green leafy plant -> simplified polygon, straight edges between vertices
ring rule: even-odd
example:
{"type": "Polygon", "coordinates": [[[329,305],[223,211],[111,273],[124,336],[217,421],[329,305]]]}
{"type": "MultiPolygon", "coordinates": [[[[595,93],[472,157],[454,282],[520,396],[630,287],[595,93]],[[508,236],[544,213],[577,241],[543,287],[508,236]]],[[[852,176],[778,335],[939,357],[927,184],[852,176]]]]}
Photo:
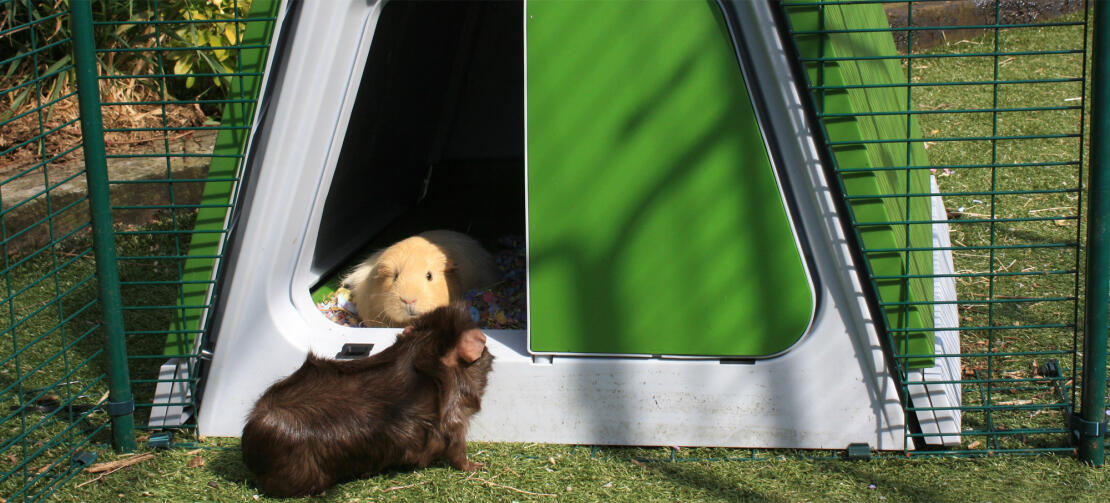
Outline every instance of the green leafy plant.
{"type": "Polygon", "coordinates": [[[0,121],[6,121],[23,107],[30,104],[34,91],[46,97],[46,101],[52,101],[67,91],[72,80],[70,46],[62,40],[68,37],[68,28],[59,12],[66,7],[66,0],[42,1],[30,4],[13,0],[0,0],[0,80],[6,92],[0,98],[9,105],[0,112],[0,121]]]}
{"type": "Polygon", "coordinates": [[[243,17],[249,10],[250,0],[183,0],[167,4],[166,18],[194,21],[211,21],[202,23],[190,22],[166,33],[171,46],[181,48],[195,48],[195,50],[173,51],[166,54],[173,63],[173,74],[190,76],[185,78],[184,87],[201,95],[217,93],[226,94],[231,82],[231,74],[235,73],[236,53],[233,49],[240,43],[243,23],[234,21],[243,17]],[[215,89],[198,88],[198,80],[209,80],[215,89]],[[214,76],[200,78],[193,74],[214,76]]]}
{"type": "MultiPolygon", "coordinates": [[[[102,0],[94,3],[94,19],[108,23],[96,27],[94,34],[101,71],[104,75],[139,75],[169,74],[185,77],[166,79],[166,98],[187,100],[199,98],[218,99],[227,95],[236,64],[237,52],[233,48],[238,44],[245,24],[241,21],[249,12],[250,0],[102,0]],[[170,22],[166,24],[148,24],[145,19],[170,22]],[[152,51],[134,51],[145,47],[152,51]],[[172,48],[163,52],[155,48],[172,48]]],[[[72,91],[73,77],[69,19],[67,15],[70,0],[0,0],[0,86],[6,90],[0,98],[0,121],[5,121],[34,104],[34,93],[41,95],[43,103],[51,102],[72,91]]],[[[118,98],[140,100],[157,87],[152,81],[142,82],[135,79],[108,80],[103,91],[118,98]]]]}

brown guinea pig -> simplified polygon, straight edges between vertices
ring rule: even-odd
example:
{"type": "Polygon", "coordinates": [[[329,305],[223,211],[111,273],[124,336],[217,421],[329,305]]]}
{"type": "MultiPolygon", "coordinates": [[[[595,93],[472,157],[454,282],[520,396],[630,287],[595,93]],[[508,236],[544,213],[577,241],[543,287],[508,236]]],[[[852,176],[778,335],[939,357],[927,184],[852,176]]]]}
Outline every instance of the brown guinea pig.
{"type": "Polygon", "coordinates": [[[465,439],[470,416],[479,411],[493,357],[485,346],[486,337],[477,329],[463,303],[454,303],[416,318],[392,346],[369,358],[342,361],[320,358],[310,354],[302,366],[291,375],[271,385],[258,400],[244,427],[241,444],[245,463],[261,489],[270,495],[284,497],[318,494],[341,480],[370,476],[390,467],[424,467],[443,456],[459,470],[473,471],[482,466],[467,459],[465,439]]]}
{"type": "Polygon", "coordinates": [[[364,326],[406,326],[416,316],[459,299],[470,289],[486,287],[496,282],[500,275],[494,259],[476,240],[464,234],[446,230],[433,230],[405,239],[371,255],[342,280],[343,286],[351,291],[351,298],[364,326]]]}

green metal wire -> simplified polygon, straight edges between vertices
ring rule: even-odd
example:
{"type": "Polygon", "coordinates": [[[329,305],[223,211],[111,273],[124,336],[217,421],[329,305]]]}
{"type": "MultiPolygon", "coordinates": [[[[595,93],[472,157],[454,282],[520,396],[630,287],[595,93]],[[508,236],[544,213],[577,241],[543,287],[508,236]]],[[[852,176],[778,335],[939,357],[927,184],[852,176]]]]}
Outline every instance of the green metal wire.
{"type": "MultiPolygon", "coordinates": [[[[186,46],[182,47],[165,47],[143,48],[120,48],[105,50],[97,50],[96,52],[102,54],[108,54],[134,52],[149,52],[158,53],[180,51],[193,51],[210,49],[210,46],[186,46]]],[[[268,47],[268,45],[241,45],[236,47],[238,49],[263,49],[268,47]]],[[[198,76],[222,76],[226,75],[239,76],[243,74],[225,73],[219,73],[217,74],[192,74],[198,76]]],[[[153,26],[159,27],[165,23],[153,22],[153,26]]],[[[201,23],[212,23],[211,20],[195,21],[201,23]]],[[[117,76],[122,78],[127,76],[117,76]]],[[[191,20],[182,20],[186,22],[191,20]]]]}
{"type": "MultiPolygon", "coordinates": [[[[991,141],[993,145],[997,145],[997,141],[1002,140],[1054,139],[1073,138],[1078,138],[1079,134],[1045,134],[1043,135],[1003,135],[956,137],[914,138],[882,139],[847,141],[829,141],[828,146],[865,145],[871,144],[929,142],[935,143],[942,142],[983,141],[991,141]]],[[[997,117],[997,112],[992,113],[997,117]]]]}
{"type": "MultiPolygon", "coordinates": [[[[934,115],[957,114],[986,113],[1007,113],[1049,111],[1059,111],[1082,110],[1080,106],[1047,106],[1043,107],[1020,107],[998,108],[979,108],[952,110],[919,110],[888,112],[862,112],[826,113],[816,114],[820,118],[859,117],[894,116],[911,115],[934,115]]],[[[839,90],[860,89],[898,88],[903,86],[879,84],[868,86],[830,86],[839,90]]],[[[959,83],[946,83],[942,85],[963,85],[959,83]]]]}
{"type": "MultiPolygon", "coordinates": [[[[905,182],[901,204],[905,209],[903,220],[910,220],[913,201],[910,198],[913,191],[912,180],[915,173],[908,169],[903,172],[905,182]]],[[[912,282],[911,278],[906,278],[901,281],[901,296],[899,302],[902,308],[899,316],[908,318],[909,314],[905,303],[911,294],[912,282]]],[[[899,381],[902,388],[902,397],[909,396],[910,390],[908,383],[909,379],[907,367],[910,360],[897,360],[906,364],[899,368],[899,381]]],[[[914,136],[914,117],[906,114],[903,135],[907,138],[914,136]]],[[[908,449],[911,441],[909,423],[903,422],[904,449],[908,449]]],[[[912,108],[913,96],[913,86],[905,86],[905,96],[906,108],[912,108]]],[[[912,246],[911,240],[914,235],[909,224],[902,224],[907,247],[912,246]]],[[[907,271],[912,270],[911,257],[910,252],[902,255],[902,270],[907,271]]],[[[904,148],[904,154],[907,165],[913,158],[912,143],[906,142],[904,148]]],[[[908,53],[913,54],[915,31],[909,31],[907,35],[908,53]]],[[[908,346],[910,338],[904,338],[897,352],[904,353],[911,352],[908,346]]],[[[913,83],[913,65],[906,65],[906,83],[913,83]]],[[[908,10],[907,24],[913,27],[913,12],[912,7],[908,10]]],[[[886,307],[881,300],[878,307],[886,307]]]]}
{"type": "MultiPolygon", "coordinates": [[[[1040,22],[1010,21],[1001,2],[989,3],[991,18],[965,24],[921,22],[921,2],[889,2],[880,0],[778,1],[789,34],[788,47],[802,70],[811,114],[822,125],[817,133],[836,188],[841,192],[849,233],[867,258],[860,266],[885,334],[903,397],[915,386],[949,384],[963,387],[964,403],[946,407],[904,403],[905,413],[958,411],[964,414],[963,446],[974,436],[983,440],[982,449],[952,448],[940,452],[957,455],[1021,454],[1043,452],[1074,452],[1067,444],[1078,369],[1079,305],[1092,297],[1082,287],[1080,263],[1083,225],[1084,122],[1088,13],[1040,22]],[[936,358],[962,358],[964,374],[936,381],[909,377],[906,371],[913,363],[936,358]],[[909,337],[954,330],[962,334],[961,350],[947,352],[910,350],[909,337]],[[928,310],[942,306],[957,306],[961,327],[906,325],[912,309],[928,310]],[[969,46],[922,47],[916,35],[947,30],[978,30],[984,34],[969,46]],[[952,252],[957,270],[941,274],[910,271],[914,253],[952,252]],[[925,298],[913,281],[947,278],[957,283],[957,300],[925,298]],[[860,19],[855,9],[884,9],[902,20],[870,26],[842,25],[835,19],[860,19]],[[947,220],[910,214],[908,208],[939,196],[951,204],[947,220]],[[1073,29],[1046,47],[1016,44],[1012,34],[1037,33],[1073,29]],[[1049,56],[1057,64],[1049,75],[1012,71],[1006,65],[1037,60],[1034,56],[1049,56]],[[934,246],[916,234],[937,224],[948,224],[954,237],[950,246],[934,246]],[[900,36],[898,53],[868,52],[866,39],[900,36]],[[941,192],[914,187],[910,178],[927,169],[937,176],[941,192]],[[1059,375],[1033,377],[1030,364],[1060,358],[1059,375]],[[860,177],[896,176],[897,184],[861,191],[860,177]],[[900,64],[901,79],[875,79],[875,64],[900,64]],[[1045,92],[1081,96],[1077,105],[1040,100],[1045,92]],[[846,124],[890,120],[887,130],[845,129],[846,124]],[[974,100],[935,102],[936,98],[965,90],[976,92],[974,100]],[[908,210],[875,217],[871,209],[880,204],[908,210]],[[1038,158],[1028,154],[1034,144],[1063,158],[1038,158]],[[912,148],[929,147],[929,162],[914,162],[912,148]],[[882,104],[875,93],[898,92],[900,101],[882,104]],[[872,234],[890,229],[894,241],[867,241],[872,234]],[[1033,172],[1051,185],[1016,183],[1033,172]],[[974,74],[933,71],[928,67],[974,69],[974,74]],[[878,163],[876,153],[901,149],[900,157],[888,156],[878,163]],[[951,149],[962,149],[970,154],[950,159],[943,155],[951,149]],[[1044,127],[1013,127],[1023,121],[1043,121],[1044,127]],[[901,270],[875,269],[880,260],[887,269],[895,258],[901,270]],[[971,197],[978,209],[952,211],[957,205],[972,206],[971,197]],[[1048,206],[1052,214],[1024,214],[1048,206]],[[1020,421],[1013,411],[1033,412],[1020,421]],[[847,73],[859,80],[837,80],[847,73]],[[1051,399],[1028,398],[1047,393],[1051,399]],[[1036,411],[1055,411],[1037,418],[1036,411]],[[957,129],[950,124],[975,124],[957,129]]],[[[912,431],[906,428],[906,454],[933,455],[916,442],[946,434],[912,431]]]]}
{"type": "MultiPolygon", "coordinates": [[[[75,230],[61,225],[67,213],[85,200],[72,202],[55,197],[58,187],[74,178],[65,173],[55,174],[52,165],[77,151],[76,147],[53,152],[47,145],[76,121],[48,122],[56,107],[74,99],[76,93],[66,90],[56,92],[56,79],[74,70],[74,64],[56,64],[48,58],[71,44],[68,36],[53,37],[41,27],[68,19],[68,11],[53,12],[44,17],[35,18],[33,1],[7,2],[3,38],[25,48],[3,61],[8,70],[22,67],[23,73],[13,80],[4,80],[0,93],[30,106],[3,114],[0,127],[21,122],[32,127],[34,133],[6,146],[0,156],[30,151],[35,162],[0,181],[2,187],[19,180],[39,180],[43,189],[28,198],[43,202],[33,222],[25,223],[15,220],[29,208],[25,200],[7,200],[0,218],[0,231],[4,262],[0,274],[3,278],[6,320],[0,324],[5,374],[0,379],[0,398],[8,408],[4,418],[0,418],[0,460],[0,492],[8,501],[33,500],[50,493],[53,484],[77,472],[70,469],[69,455],[89,442],[104,426],[88,431],[73,426],[86,419],[71,408],[90,386],[97,386],[100,380],[92,378],[84,388],[75,386],[72,377],[83,374],[101,357],[101,351],[77,352],[79,344],[90,339],[101,326],[81,321],[98,306],[96,301],[78,296],[78,291],[92,285],[90,274],[75,279],[71,273],[88,250],[74,247],[75,230]],[[48,396],[58,407],[42,415],[33,406],[48,396]],[[46,244],[23,245],[33,230],[41,235],[46,244]],[[68,423],[69,427],[57,430],[56,426],[68,423]]],[[[77,222],[76,233],[88,226],[77,222]]]]}
{"type": "Polygon", "coordinates": [[[55,78],[65,73],[73,68],[71,64],[51,72],[45,73],[25,82],[0,91],[0,97],[4,96],[23,89],[37,84],[41,82],[55,78]]]}
{"type": "Polygon", "coordinates": [[[1073,275],[1077,274],[1078,270],[1051,270],[1049,271],[1023,272],[1003,272],[981,273],[961,273],[943,274],[921,275],[876,275],[872,278],[878,280],[885,279],[920,278],[924,277],[931,278],[983,278],[993,276],[1035,276],[1058,275],[1073,275]]]}
{"type": "MultiPolygon", "coordinates": [[[[184,19],[162,20],[143,20],[142,24],[151,26],[162,25],[171,25],[176,26],[180,25],[201,24],[227,24],[249,22],[271,22],[277,19],[273,17],[260,17],[253,16],[244,18],[237,17],[225,19],[184,19]]],[[[94,26],[114,26],[129,25],[136,24],[132,21],[93,21],[94,26]]],[[[234,44],[237,49],[250,48],[269,48],[268,44],[251,46],[239,44],[234,44]]],[[[97,52],[108,52],[117,51],[120,49],[110,49],[97,52]]]]}
{"type": "MultiPolygon", "coordinates": [[[[934,224],[945,223],[956,225],[961,225],[993,222],[998,223],[1029,222],[1075,221],[1080,218],[1077,216],[1059,216],[1057,217],[1039,217],[1017,218],[978,219],[940,220],[894,220],[886,222],[882,221],[871,221],[857,222],[856,225],[860,227],[894,225],[934,224]]],[[[940,277],[935,274],[928,277],[940,277]]]]}
{"type": "Polygon", "coordinates": [[[1091,173],[1089,201],[1087,264],[1087,299],[1084,330],[1083,391],[1078,417],[1083,422],[1100,425],[1096,434],[1087,429],[1080,429],[1077,433],[1080,458],[1094,466],[1104,465],[1107,416],[1106,401],[1107,387],[1102,384],[1107,383],[1108,307],[1107,298],[1110,294],[1110,173],[1105,143],[1110,140],[1110,124],[1105,123],[1110,112],[1110,67],[1105,60],[1110,53],[1110,8],[1104,3],[1097,3],[1095,7],[1094,51],[1097,57],[1093,59],[1092,70],[1093,76],[1091,114],[1091,173]]]}
{"type": "MultiPolygon", "coordinates": [[[[814,86],[815,89],[834,90],[861,89],[904,88],[931,87],[959,86],[994,85],[1012,84],[1019,85],[1049,83],[1082,82],[1082,78],[1062,78],[1056,79],[1006,80],[997,80],[979,81],[973,80],[945,82],[916,82],[868,84],[852,85],[814,86]]],[[[1008,109],[1004,108],[985,109],[981,110],[967,109],[943,111],[949,113],[957,113],[1006,111],[1004,112],[1059,110],[1077,109],[1082,107],[1029,107],[1008,109]]],[[[919,113],[926,113],[931,111],[901,111],[881,112],[885,114],[901,115],[919,113]]]]}
{"type": "MultiPolygon", "coordinates": [[[[0,126],[28,124],[29,135],[9,137],[0,156],[25,155],[30,162],[0,177],[0,187],[36,178],[38,186],[0,207],[0,249],[5,253],[0,269],[0,310],[7,312],[0,324],[0,361],[10,373],[0,376],[0,398],[8,408],[0,419],[0,494],[8,501],[35,501],[48,496],[82,469],[70,459],[76,452],[102,445],[110,422],[95,399],[112,386],[96,364],[118,349],[106,350],[93,341],[107,332],[148,340],[177,336],[203,336],[203,329],[152,327],[148,319],[212,306],[210,302],[185,301],[184,290],[212,288],[215,278],[185,278],[188,260],[219,260],[221,253],[190,253],[190,242],[200,237],[219,242],[227,236],[227,228],[193,229],[196,212],[227,212],[233,202],[185,201],[181,190],[201,184],[237,183],[238,174],[176,176],[179,162],[204,163],[222,159],[237,165],[242,159],[242,151],[170,150],[172,135],[201,133],[246,135],[259,88],[238,85],[243,79],[259,79],[271,28],[256,31],[254,38],[241,38],[244,28],[276,22],[276,1],[255,0],[253,4],[267,6],[269,15],[249,14],[235,2],[223,2],[235,13],[222,19],[196,19],[164,2],[153,2],[124,13],[111,12],[111,3],[74,25],[72,13],[40,0],[0,0],[4,13],[0,36],[22,46],[4,53],[0,66],[8,74],[0,83],[0,98],[27,105],[0,114],[0,126]],[[111,151],[100,160],[85,154],[86,163],[155,160],[163,164],[161,179],[105,180],[95,195],[62,196],[69,187],[86,183],[97,185],[95,171],[60,169],[82,154],[81,146],[56,139],[75,130],[78,119],[53,117],[85,93],[114,89],[118,84],[155,91],[127,95],[100,105],[114,115],[131,113],[130,108],[159,111],[158,122],[140,127],[84,128],[86,137],[154,135],[148,151],[111,151]],[[172,107],[237,110],[238,117],[215,126],[170,122],[172,107]],[[231,45],[222,48],[157,36],[177,29],[204,30],[216,26],[222,33],[235,32],[231,45]],[[230,83],[235,91],[179,97],[169,90],[186,78],[217,78],[230,83]],[[180,57],[212,58],[214,49],[234,55],[226,69],[177,72],[173,63],[180,57]],[[165,200],[120,200],[105,206],[95,201],[109,192],[129,189],[158,189],[166,195],[165,200]],[[166,225],[111,230],[112,219],[132,214],[166,214],[166,225]],[[123,295],[118,308],[95,291],[112,282],[108,275],[92,270],[109,262],[119,264],[120,282],[107,288],[123,295]],[[73,87],[73,73],[90,68],[89,61],[101,66],[92,72],[94,83],[73,87]],[[69,27],[82,29],[104,45],[71,41],[69,27]],[[109,211],[95,227],[83,212],[90,205],[109,211]],[[139,44],[122,40],[130,29],[149,30],[139,44]],[[106,220],[110,237],[90,244],[90,231],[102,232],[106,220]],[[43,413],[38,401],[58,399],[58,408],[43,413]],[[177,296],[144,295],[143,292],[176,289],[177,296]],[[109,61],[144,61],[141,66],[112,66],[109,61]],[[103,317],[123,316],[125,331],[103,317]],[[73,60],[70,50],[87,51],[89,58],[73,60]],[[105,259],[105,248],[119,253],[119,260],[105,259]],[[247,66],[239,56],[249,53],[256,58],[247,66]],[[74,406],[97,406],[82,414],[74,406]],[[55,32],[56,22],[67,28],[55,32]]],[[[150,398],[155,384],[184,383],[195,393],[196,375],[191,361],[187,379],[157,380],[157,366],[168,357],[196,358],[194,351],[176,354],[148,348],[127,352],[122,370],[136,373],[124,382],[137,386],[139,409],[157,406],[150,398]]],[[[116,425],[114,435],[128,434],[137,427],[116,425]]],[[[74,9],[89,11],[87,0],[69,2],[74,9]]],[[[99,110],[82,112],[83,118],[99,116],[99,110]]],[[[185,424],[182,429],[195,432],[195,424],[185,424]]]]}
{"type": "MultiPolygon", "coordinates": [[[[123,333],[122,302],[113,232],[112,221],[100,108],[99,89],[94,51],[95,44],[91,26],[92,14],[91,3],[87,0],[73,0],[71,11],[73,22],[74,51],[82,127],[85,134],[83,143],[86,163],[86,177],[90,202],[90,220],[92,224],[100,301],[102,308],[102,320],[106,334],[106,353],[109,359],[111,383],[109,399],[114,403],[133,403],[129,371],[126,361],[127,348],[123,333]]],[[[114,445],[120,451],[131,452],[136,446],[133,430],[133,414],[129,412],[112,416],[114,445]]]]}
{"type": "Polygon", "coordinates": [[[911,54],[892,56],[866,56],[823,58],[800,58],[804,62],[812,62],[827,63],[856,61],[907,60],[957,58],[970,58],[975,57],[988,58],[1045,55],[1083,54],[1084,50],[1048,50],[1043,51],[996,52],[982,53],[929,54],[911,54]]]}
{"type": "MultiPolygon", "coordinates": [[[[1079,166],[1079,161],[1070,161],[1066,162],[1046,162],[1024,163],[994,164],[956,164],[945,166],[951,170],[973,168],[1009,168],[1042,167],[1079,166]]],[[[854,173],[863,173],[896,170],[902,170],[909,169],[918,170],[927,169],[931,170],[937,168],[934,166],[887,166],[885,167],[853,168],[840,168],[836,171],[841,174],[854,173]]]]}
{"type": "MultiPolygon", "coordinates": [[[[263,75],[258,72],[245,72],[241,73],[204,73],[182,74],[172,74],[162,73],[147,75],[102,75],[99,79],[108,80],[136,80],[159,79],[168,79],[188,77],[259,77],[263,75]]],[[[205,49],[202,47],[198,47],[193,50],[201,49],[205,49]]]]}

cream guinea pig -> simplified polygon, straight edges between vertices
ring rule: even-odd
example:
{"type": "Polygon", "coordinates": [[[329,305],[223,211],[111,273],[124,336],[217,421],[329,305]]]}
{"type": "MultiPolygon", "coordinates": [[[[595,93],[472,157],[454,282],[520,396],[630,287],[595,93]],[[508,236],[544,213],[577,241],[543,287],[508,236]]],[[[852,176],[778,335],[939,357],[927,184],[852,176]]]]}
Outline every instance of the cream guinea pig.
{"type": "Polygon", "coordinates": [[[341,282],[351,293],[351,297],[364,326],[402,327],[410,324],[415,317],[462,298],[467,290],[489,286],[498,281],[500,274],[493,257],[474,239],[462,233],[445,230],[432,230],[407,238],[369,256],[348,275],[341,282]]]}

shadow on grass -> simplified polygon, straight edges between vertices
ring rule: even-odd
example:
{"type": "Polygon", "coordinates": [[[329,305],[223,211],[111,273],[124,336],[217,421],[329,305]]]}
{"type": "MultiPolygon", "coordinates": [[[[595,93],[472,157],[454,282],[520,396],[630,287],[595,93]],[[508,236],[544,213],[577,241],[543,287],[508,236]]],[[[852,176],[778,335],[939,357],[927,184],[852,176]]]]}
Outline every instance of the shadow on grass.
{"type": "Polygon", "coordinates": [[[675,483],[702,491],[701,495],[731,501],[743,501],[780,502],[793,501],[788,498],[747,487],[745,481],[728,477],[718,471],[706,469],[705,464],[695,463],[669,462],[661,462],[648,465],[653,472],[669,479],[675,483]]]}
{"type": "Polygon", "coordinates": [[[932,502],[965,501],[958,493],[958,487],[947,490],[940,487],[941,480],[936,480],[929,483],[916,477],[910,477],[898,470],[878,470],[866,462],[829,461],[814,466],[828,476],[848,480],[849,485],[871,488],[892,501],[927,501],[932,502]]]}
{"type": "Polygon", "coordinates": [[[797,464],[797,473],[783,473],[783,464],[773,460],[745,461],[721,461],[717,463],[749,463],[739,470],[710,469],[703,463],[665,462],[648,464],[653,473],[669,478],[672,482],[702,491],[705,495],[731,501],[795,501],[808,495],[823,494],[824,500],[857,501],[873,493],[882,500],[903,501],[955,502],[965,500],[960,494],[960,488],[943,486],[943,480],[923,481],[919,477],[907,476],[902,470],[886,470],[872,462],[836,459],[805,461],[798,463],[796,458],[791,464],[797,464]],[[791,490],[783,491],[784,485],[791,490]],[[742,476],[741,471],[750,475],[742,476]]]}
{"type": "MultiPolygon", "coordinates": [[[[262,489],[255,484],[253,476],[244,463],[241,447],[236,446],[213,451],[206,455],[208,470],[218,479],[218,483],[230,484],[244,487],[263,495],[262,489]]],[[[337,488],[359,480],[373,483],[386,480],[391,480],[400,475],[411,473],[411,470],[400,468],[394,468],[366,477],[343,480],[323,493],[309,498],[314,499],[321,497],[333,496],[338,493],[337,488]]],[[[441,459],[428,467],[449,467],[448,463],[441,459]]]]}
{"type": "Polygon", "coordinates": [[[255,487],[251,474],[243,462],[242,451],[239,447],[230,447],[215,452],[209,457],[208,466],[212,473],[216,475],[221,480],[229,483],[238,484],[246,486],[255,487]]]}

